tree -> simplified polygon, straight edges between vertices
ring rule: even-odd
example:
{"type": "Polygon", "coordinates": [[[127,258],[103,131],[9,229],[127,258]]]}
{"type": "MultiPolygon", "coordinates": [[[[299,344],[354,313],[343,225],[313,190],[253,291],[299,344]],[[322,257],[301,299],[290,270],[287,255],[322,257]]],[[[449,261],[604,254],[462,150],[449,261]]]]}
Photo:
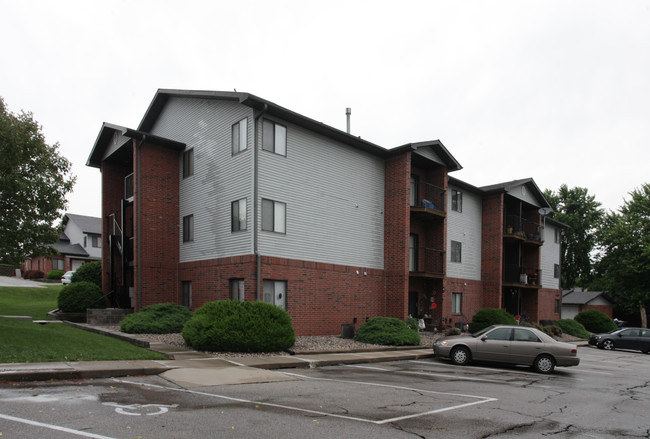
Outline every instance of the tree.
{"type": "Polygon", "coordinates": [[[646,308],[650,303],[650,184],[647,183],[630,193],[631,198],[625,201],[618,213],[614,212],[609,213],[599,234],[600,258],[596,266],[596,271],[600,278],[601,283],[617,304],[624,311],[640,310],[643,327],[647,327],[646,314],[646,308]]]}
{"type": "Polygon", "coordinates": [[[65,197],[73,188],[75,177],[70,174],[71,163],[58,153],[58,143],[47,145],[41,128],[30,113],[21,112],[17,115],[9,112],[6,108],[4,100],[0,96],[0,261],[16,265],[33,255],[49,255],[54,251],[50,246],[58,240],[60,231],[56,225],[67,205],[65,197]]]}
{"type": "Polygon", "coordinates": [[[563,231],[561,242],[562,259],[561,264],[561,284],[563,288],[572,288],[578,286],[587,287],[593,276],[593,261],[592,254],[597,242],[596,233],[602,223],[605,213],[600,207],[601,203],[595,201],[595,196],[589,194],[586,188],[575,187],[570,189],[563,183],[557,193],[547,189],[544,194],[554,211],[548,216],[571,227],[563,231]]]}

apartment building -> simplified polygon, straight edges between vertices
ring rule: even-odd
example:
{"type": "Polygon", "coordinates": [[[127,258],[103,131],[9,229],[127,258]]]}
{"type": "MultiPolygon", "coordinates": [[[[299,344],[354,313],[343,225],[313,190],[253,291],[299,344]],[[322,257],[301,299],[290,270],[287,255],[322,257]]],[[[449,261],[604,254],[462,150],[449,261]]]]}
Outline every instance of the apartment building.
{"type": "MultiPolygon", "coordinates": [[[[158,90],[137,130],[104,122],[87,163],[102,172],[103,264],[103,289],[114,294],[122,306],[140,308],[153,303],[176,302],[194,309],[211,300],[263,300],[288,310],[298,335],[337,334],[343,324],[359,324],[368,318],[382,315],[403,319],[410,315],[424,317],[431,328],[457,324],[485,305],[515,309],[514,299],[505,300],[505,290],[517,289],[516,311],[528,313],[530,320],[553,319],[551,298],[561,297],[560,288],[542,287],[546,236],[524,237],[513,232],[524,227],[546,232],[539,209],[549,207],[532,180],[491,188],[475,188],[447,175],[462,167],[440,141],[418,142],[387,149],[247,93],[173,90],[158,90]],[[506,261],[514,261],[515,243],[521,247],[517,269],[527,276],[506,283],[506,261]],[[520,206],[512,234],[508,234],[506,218],[520,206]],[[527,197],[514,192],[522,185],[532,192],[527,197]]],[[[559,255],[549,251],[549,257],[559,264],[559,255]]]]}

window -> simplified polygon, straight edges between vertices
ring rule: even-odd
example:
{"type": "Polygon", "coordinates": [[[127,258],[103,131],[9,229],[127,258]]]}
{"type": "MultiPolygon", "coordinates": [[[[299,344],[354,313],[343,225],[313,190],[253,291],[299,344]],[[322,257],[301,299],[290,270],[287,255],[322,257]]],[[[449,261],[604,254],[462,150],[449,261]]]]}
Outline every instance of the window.
{"type": "Polygon", "coordinates": [[[560,305],[560,301],[559,299],[555,299],[554,312],[554,314],[560,314],[560,310],[561,306],[560,305]]]}
{"type": "Polygon", "coordinates": [[[554,264],[554,278],[559,279],[560,277],[561,272],[561,268],[559,264],[554,264]]]}
{"type": "Polygon", "coordinates": [[[462,212],[462,192],[452,189],[451,207],[452,211],[462,212]]]}
{"type": "Polygon", "coordinates": [[[452,240],[451,243],[451,262],[455,262],[460,263],[462,260],[462,243],[457,241],[452,240]]]}
{"type": "Polygon", "coordinates": [[[452,293],[452,314],[462,314],[462,293],[452,293]]]}
{"type": "Polygon", "coordinates": [[[515,328],[514,331],[514,341],[527,342],[541,342],[541,341],[535,334],[530,331],[525,329],[515,328]]]}
{"type": "Polygon", "coordinates": [[[194,240],[194,226],[193,215],[183,216],[183,231],[182,229],[183,242],[190,242],[194,240]]]}
{"type": "Polygon", "coordinates": [[[264,199],[262,201],[262,230],[282,233],[286,233],[286,204],[281,202],[264,199]]]}
{"type": "Polygon", "coordinates": [[[84,236],[83,247],[86,248],[87,246],[87,236],[84,236]]]}
{"type": "Polygon", "coordinates": [[[182,287],[182,305],[186,307],[191,307],[192,301],[192,282],[190,281],[183,281],[182,283],[181,281],[182,287]]]}
{"type": "Polygon", "coordinates": [[[510,340],[511,336],[511,333],[512,329],[510,328],[496,328],[488,333],[486,337],[486,339],[491,340],[510,340]]]}
{"type": "Polygon", "coordinates": [[[287,131],[286,127],[265,119],[263,122],[263,150],[274,152],[274,153],[286,156],[287,136],[287,131]]]}
{"type": "Polygon", "coordinates": [[[245,301],[244,294],[244,279],[231,279],[230,283],[231,291],[231,300],[236,301],[245,301]]]}
{"type": "Polygon", "coordinates": [[[554,242],[557,243],[561,243],[561,232],[559,228],[555,228],[557,229],[554,229],[554,242]]]}
{"type": "Polygon", "coordinates": [[[99,235],[91,235],[91,246],[94,248],[101,248],[101,236],[99,235]]]}
{"type": "Polygon", "coordinates": [[[55,270],[59,270],[64,271],[64,260],[60,259],[53,259],[52,262],[52,269],[55,270]]]}
{"type": "Polygon", "coordinates": [[[192,148],[188,150],[183,152],[182,167],[183,179],[194,175],[194,153],[192,148]]]}
{"type": "Polygon", "coordinates": [[[409,271],[418,271],[418,235],[411,234],[409,238],[409,271]]]}
{"type": "Polygon", "coordinates": [[[282,308],[286,310],[286,297],[287,281],[265,280],[263,282],[263,301],[267,303],[273,304],[282,308]]]}
{"type": "Polygon", "coordinates": [[[246,198],[232,202],[232,212],[231,231],[233,232],[247,230],[247,207],[246,198]]]}
{"type": "Polygon", "coordinates": [[[248,119],[244,118],[232,126],[232,154],[234,155],[238,153],[247,149],[247,120],[248,119]]]}
{"type": "Polygon", "coordinates": [[[419,184],[418,178],[416,175],[412,175],[410,179],[410,206],[417,206],[418,204],[418,188],[419,184]]]}

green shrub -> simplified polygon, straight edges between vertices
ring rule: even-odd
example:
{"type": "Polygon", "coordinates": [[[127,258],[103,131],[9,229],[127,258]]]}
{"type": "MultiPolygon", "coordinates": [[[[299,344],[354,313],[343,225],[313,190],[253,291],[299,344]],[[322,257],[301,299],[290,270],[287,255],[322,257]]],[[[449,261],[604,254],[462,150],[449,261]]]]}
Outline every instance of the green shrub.
{"type": "Polygon", "coordinates": [[[292,325],[291,318],[286,311],[276,306],[262,302],[243,302],[226,300],[206,303],[203,307],[195,311],[192,317],[183,327],[182,335],[187,344],[199,350],[218,352],[222,351],[241,352],[277,352],[291,347],[295,342],[295,335],[292,325]]]}
{"type": "Polygon", "coordinates": [[[143,307],[141,311],[137,313],[128,315],[124,318],[120,324],[121,331],[127,333],[154,334],[180,333],[186,323],[192,316],[192,312],[185,307],[171,303],[162,303],[143,307]]]}
{"type": "Polygon", "coordinates": [[[396,318],[382,317],[374,317],[361,325],[357,331],[355,339],[360,342],[372,344],[393,346],[412,345],[420,345],[420,336],[417,330],[410,329],[405,322],[396,318]]]}
{"type": "Polygon", "coordinates": [[[89,308],[98,309],[102,309],[106,307],[106,303],[101,289],[93,283],[89,282],[78,282],[67,285],[61,289],[58,298],[58,307],[62,312],[77,313],[83,313],[89,308]]]}
{"type": "Polygon", "coordinates": [[[563,333],[563,330],[558,326],[553,325],[549,325],[543,327],[544,332],[553,337],[561,337],[563,333]]]}
{"type": "Polygon", "coordinates": [[[72,283],[81,282],[91,282],[95,284],[101,288],[102,284],[101,273],[101,261],[86,262],[73,273],[71,280],[72,283]]]}
{"type": "Polygon", "coordinates": [[[413,330],[415,331],[419,331],[419,320],[413,317],[409,317],[405,322],[408,328],[413,330]]]}
{"type": "Polygon", "coordinates": [[[502,309],[494,308],[482,308],[474,315],[470,324],[469,330],[472,334],[492,325],[499,324],[515,325],[516,321],[513,315],[502,309]]]}
{"type": "Polygon", "coordinates": [[[50,280],[60,280],[64,273],[62,270],[51,270],[51,271],[47,273],[47,279],[50,280]]]}
{"type": "Polygon", "coordinates": [[[584,326],[577,321],[573,319],[562,319],[555,322],[555,325],[561,328],[564,333],[580,338],[587,339],[590,337],[590,333],[584,328],[584,326]]]}
{"type": "Polygon", "coordinates": [[[618,328],[611,318],[601,311],[594,309],[590,309],[588,310],[582,311],[575,316],[573,319],[582,324],[587,331],[594,333],[605,333],[618,328]]]}

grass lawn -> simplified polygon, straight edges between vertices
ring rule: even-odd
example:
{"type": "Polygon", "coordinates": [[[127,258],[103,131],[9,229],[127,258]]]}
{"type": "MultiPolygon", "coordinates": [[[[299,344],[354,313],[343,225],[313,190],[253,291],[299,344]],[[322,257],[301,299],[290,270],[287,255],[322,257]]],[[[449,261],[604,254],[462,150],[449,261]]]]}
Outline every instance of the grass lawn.
{"type": "Polygon", "coordinates": [[[45,288],[23,287],[0,287],[0,315],[9,315],[32,316],[35,320],[49,319],[46,313],[58,308],[57,301],[58,295],[62,287],[61,285],[52,285],[45,288]]]}
{"type": "MultiPolygon", "coordinates": [[[[166,359],[163,355],[144,349],[123,341],[70,327],[63,323],[54,323],[42,325],[23,320],[7,318],[0,318],[0,363],[32,362],[81,361],[115,360],[166,359]]],[[[49,286],[45,288],[0,287],[0,315],[24,315],[39,320],[48,318],[46,313],[57,308],[57,298],[61,286],[49,286]]]]}

